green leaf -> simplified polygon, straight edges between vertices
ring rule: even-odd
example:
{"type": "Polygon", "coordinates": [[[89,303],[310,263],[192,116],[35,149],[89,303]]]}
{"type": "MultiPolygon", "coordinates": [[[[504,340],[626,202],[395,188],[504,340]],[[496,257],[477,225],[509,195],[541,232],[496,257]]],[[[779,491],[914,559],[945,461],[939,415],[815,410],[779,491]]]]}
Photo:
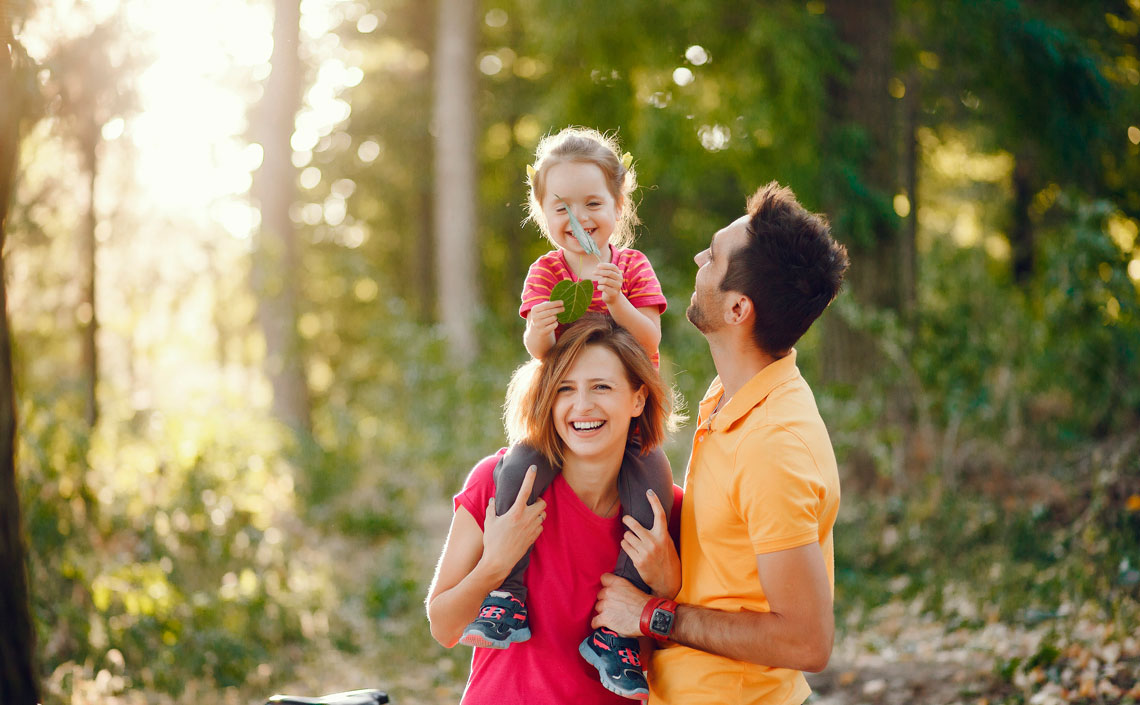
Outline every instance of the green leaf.
{"type": "Polygon", "coordinates": [[[559,201],[563,203],[566,208],[569,218],[573,234],[587,254],[593,255],[601,259],[602,255],[596,244],[585,232],[580,223],[567,203],[558,195],[554,194],[559,201]]]}
{"type": "Polygon", "coordinates": [[[573,322],[585,314],[593,298],[594,284],[592,280],[587,279],[576,282],[565,280],[560,281],[552,290],[550,300],[561,300],[564,304],[564,311],[557,316],[559,323],[566,324],[573,322]]]}

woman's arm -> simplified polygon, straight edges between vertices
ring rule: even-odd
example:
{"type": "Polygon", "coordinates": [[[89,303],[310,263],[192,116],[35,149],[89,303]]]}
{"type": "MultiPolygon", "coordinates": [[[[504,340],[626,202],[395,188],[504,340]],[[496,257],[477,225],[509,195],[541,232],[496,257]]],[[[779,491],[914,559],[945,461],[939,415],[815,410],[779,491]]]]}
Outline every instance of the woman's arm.
{"type": "Polygon", "coordinates": [[[514,505],[501,516],[496,516],[493,497],[489,502],[483,531],[468,510],[462,506],[457,508],[426,602],[431,634],[439,643],[449,648],[457,643],[464,629],[476,616],[484,598],[500,585],[540,533],[546,504],[541,498],[531,505],[526,504],[534,482],[535,472],[529,469],[514,505]]]}

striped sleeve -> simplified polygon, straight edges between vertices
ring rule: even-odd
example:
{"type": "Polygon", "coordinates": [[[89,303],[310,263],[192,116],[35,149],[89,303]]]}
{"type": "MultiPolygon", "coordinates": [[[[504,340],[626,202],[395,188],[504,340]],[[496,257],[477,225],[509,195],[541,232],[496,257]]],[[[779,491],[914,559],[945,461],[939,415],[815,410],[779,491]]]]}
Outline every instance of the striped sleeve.
{"type": "Polygon", "coordinates": [[[536,304],[549,300],[552,289],[557,282],[564,278],[556,267],[556,259],[544,255],[534,262],[529,269],[523,288],[521,305],[519,311],[520,316],[525,319],[536,304]]]}
{"type": "Polygon", "coordinates": [[[623,292],[632,305],[637,308],[656,306],[661,314],[667,309],[667,300],[663,293],[660,283],[647,257],[639,251],[633,249],[624,251],[625,255],[622,259],[623,281],[623,292]]]}

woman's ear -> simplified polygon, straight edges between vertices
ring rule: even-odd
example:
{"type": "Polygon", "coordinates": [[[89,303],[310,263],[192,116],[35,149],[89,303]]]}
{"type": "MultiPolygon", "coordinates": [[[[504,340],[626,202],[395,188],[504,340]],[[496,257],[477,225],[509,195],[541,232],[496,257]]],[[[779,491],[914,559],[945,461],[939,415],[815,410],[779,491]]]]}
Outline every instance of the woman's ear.
{"type": "Polygon", "coordinates": [[[644,410],[645,403],[647,399],[647,394],[648,394],[646,385],[642,384],[639,389],[635,393],[635,400],[633,417],[635,418],[640,416],[644,410]]]}

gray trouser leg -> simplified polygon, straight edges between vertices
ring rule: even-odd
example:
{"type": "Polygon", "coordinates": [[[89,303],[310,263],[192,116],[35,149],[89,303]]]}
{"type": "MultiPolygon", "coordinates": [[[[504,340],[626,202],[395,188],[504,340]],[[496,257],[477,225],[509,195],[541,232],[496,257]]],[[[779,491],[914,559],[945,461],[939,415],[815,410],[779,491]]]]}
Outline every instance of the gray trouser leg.
{"type": "MultiPolygon", "coordinates": [[[[532,504],[549,486],[558,472],[538,450],[526,444],[517,444],[509,449],[507,453],[499,460],[494,470],[496,515],[502,515],[512,507],[516,500],[527,471],[531,465],[536,466],[537,473],[527,505],[532,504]]],[[[525,602],[527,598],[527,591],[523,579],[524,572],[529,563],[530,549],[528,549],[499,588],[512,594],[525,602]]]]}
{"type": "MultiPolygon", "coordinates": [[[[618,480],[619,496],[623,513],[630,515],[647,528],[653,529],[654,515],[645,490],[652,489],[661,503],[667,520],[671,512],[673,500],[673,477],[668,459],[659,447],[644,456],[639,455],[640,449],[638,444],[632,443],[627,446],[618,480]]],[[[618,556],[615,574],[629,580],[640,589],[648,593],[652,591],[644,581],[629,557],[623,549],[618,556]]]]}

